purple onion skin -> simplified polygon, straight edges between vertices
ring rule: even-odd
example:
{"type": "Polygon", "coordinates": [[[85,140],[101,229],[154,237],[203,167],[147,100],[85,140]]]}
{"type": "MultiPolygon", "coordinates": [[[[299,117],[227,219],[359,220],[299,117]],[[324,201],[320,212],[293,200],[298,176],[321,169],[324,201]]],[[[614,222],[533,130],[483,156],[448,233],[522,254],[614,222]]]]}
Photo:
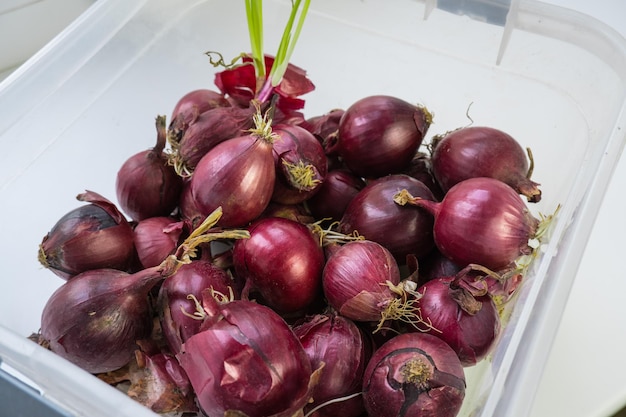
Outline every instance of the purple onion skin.
{"type": "Polygon", "coordinates": [[[152,330],[153,321],[147,293],[163,278],[156,267],[132,274],[112,269],[102,269],[84,272],[67,281],[52,294],[43,308],[41,322],[41,339],[45,341],[53,352],[93,374],[112,371],[120,368],[129,362],[137,348],[137,341],[149,337],[152,330]]]}
{"type": "Polygon", "coordinates": [[[315,218],[320,219],[328,218],[337,221],[341,220],[348,205],[352,200],[366,185],[364,180],[348,170],[342,169],[337,169],[327,173],[322,184],[317,192],[306,201],[307,206],[315,218]]]}
{"type": "Polygon", "coordinates": [[[353,198],[347,207],[340,222],[340,231],[346,234],[356,231],[367,239],[374,241],[382,245],[392,253],[400,265],[405,264],[407,255],[412,255],[419,258],[431,251],[434,246],[433,233],[433,219],[431,215],[425,212],[396,204],[393,200],[394,195],[401,189],[406,189],[415,197],[431,200],[436,200],[430,189],[419,180],[404,174],[396,174],[380,178],[371,182],[353,198]]]}
{"type": "Polygon", "coordinates": [[[167,256],[172,255],[185,236],[185,226],[184,222],[179,221],[172,217],[157,216],[138,221],[134,228],[134,243],[139,261],[144,268],[147,268],[159,265],[167,256]]]}
{"type": "Polygon", "coordinates": [[[203,216],[207,216],[221,206],[223,210],[223,214],[218,224],[223,227],[239,227],[244,226],[258,217],[265,209],[269,203],[272,195],[275,181],[275,172],[272,143],[253,135],[246,135],[224,141],[216,146],[203,156],[195,170],[190,183],[192,196],[198,209],[203,216]]]}
{"type": "Polygon", "coordinates": [[[418,290],[423,295],[419,302],[420,310],[423,318],[431,322],[432,328],[422,330],[444,340],[457,354],[463,366],[473,366],[488,354],[497,339],[501,326],[497,309],[490,295],[473,296],[466,290],[454,284],[455,276],[447,276],[429,281],[418,290]]]}
{"type": "Polygon", "coordinates": [[[298,339],[291,329],[279,315],[269,308],[250,301],[236,300],[225,304],[208,306],[213,318],[205,321],[205,328],[187,340],[177,358],[189,377],[201,408],[209,416],[223,416],[227,411],[243,413],[249,417],[290,417],[305,406],[309,398],[309,383],[312,373],[310,361],[298,339]]]}
{"type": "Polygon", "coordinates": [[[164,337],[172,353],[176,354],[180,351],[183,343],[201,329],[202,320],[190,317],[196,310],[196,303],[187,296],[192,295],[199,301],[204,299],[204,291],[212,289],[226,295],[232,290],[235,298],[239,298],[239,288],[224,270],[205,260],[195,260],[190,263],[181,266],[175,274],[167,278],[160,287],[157,301],[158,313],[164,337]]]}
{"type": "Polygon", "coordinates": [[[436,245],[440,252],[461,267],[471,264],[478,264],[495,271],[505,268],[520,256],[532,253],[532,249],[528,244],[529,239],[534,237],[539,221],[532,216],[523,200],[511,187],[500,181],[492,178],[479,177],[462,181],[451,188],[440,203],[427,200],[416,200],[414,204],[431,212],[435,216],[434,229],[434,237],[436,245]]]}
{"type": "Polygon", "coordinates": [[[263,303],[281,313],[295,313],[304,310],[321,297],[321,280],[325,261],[324,252],[308,227],[296,221],[284,218],[272,217],[257,220],[248,229],[251,238],[238,240],[233,247],[233,264],[238,278],[245,280],[252,290],[260,293],[263,303]]]}
{"type": "Polygon", "coordinates": [[[441,200],[445,194],[441,187],[435,178],[432,169],[432,163],[431,158],[428,154],[421,152],[417,152],[409,165],[402,173],[408,175],[417,179],[426,185],[432,192],[437,201],[441,200]]]}
{"type": "Polygon", "coordinates": [[[358,175],[367,178],[374,178],[400,172],[407,167],[421,144],[431,122],[431,116],[425,109],[417,106],[395,97],[381,95],[365,97],[352,104],[345,112],[340,120],[337,141],[331,148],[327,149],[327,153],[337,153],[349,169],[358,175]]]}
{"type": "Polygon", "coordinates": [[[220,93],[209,89],[199,89],[190,91],[182,96],[175,105],[171,115],[170,121],[174,121],[181,117],[183,122],[189,125],[196,116],[216,107],[229,107],[230,105],[229,101],[220,93]]]}
{"type": "Polygon", "coordinates": [[[417,333],[406,333],[394,337],[375,351],[365,371],[363,382],[363,398],[368,415],[379,417],[455,417],[460,410],[465,394],[465,379],[463,367],[454,351],[442,340],[429,334],[417,333]]]}
{"type": "Polygon", "coordinates": [[[135,221],[151,217],[170,215],[176,207],[182,188],[182,179],[168,163],[167,157],[163,152],[166,141],[165,120],[164,116],[159,116],[156,121],[157,129],[157,140],[154,148],[136,153],[127,159],[118,170],[115,184],[117,198],[121,209],[135,221]]]}
{"type": "Polygon", "coordinates": [[[276,167],[276,182],[271,201],[284,204],[299,204],[306,200],[317,192],[322,184],[327,173],[327,159],[323,148],[315,136],[304,128],[294,125],[287,125],[283,124],[274,126],[273,130],[279,137],[273,144],[276,167]],[[299,174],[298,169],[302,170],[302,165],[307,167],[310,177],[304,180],[299,174]]]}
{"type": "Polygon", "coordinates": [[[444,192],[463,180],[476,177],[488,177],[498,179],[513,187],[519,194],[525,195],[530,202],[538,202],[541,198],[541,193],[539,185],[528,178],[529,164],[526,152],[516,140],[508,134],[495,128],[479,126],[471,126],[451,131],[436,142],[431,158],[434,175],[444,192]]]}
{"type": "Polygon", "coordinates": [[[429,281],[436,278],[456,275],[462,268],[445,256],[436,248],[426,256],[420,259],[418,267],[418,277],[417,282],[419,287],[420,286],[429,281]]]}
{"type": "MultiPolygon", "coordinates": [[[[293,327],[294,332],[302,344],[311,362],[312,368],[316,369],[323,364],[320,379],[311,392],[314,402],[307,406],[305,412],[329,400],[346,396],[361,391],[363,373],[373,352],[372,340],[352,321],[335,313],[326,313],[308,317],[302,322],[293,327]]],[[[332,417],[336,416],[351,417],[359,417],[364,411],[363,399],[359,396],[348,400],[327,405],[315,412],[312,416],[317,417],[332,417]]]]}
{"type": "Polygon", "coordinates": [[[60,218],[42,240],[39,251],[39,262],[57,275],[66,280],[78,274],[92,269],[109,268],[127,271],[134,266],[136,256],[133,238],[133,228],[112,203],[96,193],[88,191],[79,195],[77,199],[91,203],[72,210],[60,218]]]}
{"type": "Polygon", "coordinates": [[[398,265],[393,256],[388,250],[378,243],[366,240],[360,240],[347,243],[333,250],[332,255],[327,259],[322,278],[323,290],[329,305],[342,315],[356,321],[369,321],[376,322],[380,321],[382,312],[386,306],[395,296],[386,284],[387,280],[397,286],[400,281],[400,274],[398,265]]]}

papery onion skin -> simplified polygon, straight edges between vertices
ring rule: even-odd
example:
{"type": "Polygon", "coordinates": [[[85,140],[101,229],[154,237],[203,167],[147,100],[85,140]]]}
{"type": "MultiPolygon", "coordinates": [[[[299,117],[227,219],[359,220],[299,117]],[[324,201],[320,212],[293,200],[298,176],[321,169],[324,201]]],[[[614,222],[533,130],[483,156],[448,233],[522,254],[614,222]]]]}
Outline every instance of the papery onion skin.
{"type": "Polygon", "coordinates": [[[529,240],[535,237],[539,221],[533,216],[520,196],[508,185],[496,179],[481,177],[464,180],[452,187],[440,203],[419,199],[415,200],[414,204],[429,211],[435,216],[434,229],[435,242],[440,252],[462,267],[472,264],[477,264],[496,272],[508,266],[520,256],[531,254],[533,249],[529,246],[529,240]]]}
{"type": "Polygon", "coordinates": [[[310,362],[297,337],[281,317],[268,307],[247,300],[236,300],[226,304],[209,306],[208,310],[213,311],[212,319],[205,321],[206,328],[187,340],[177,358],[187,373],[197,396],[200,407],[208,416],[223,416],[227,411],[241,413],[249,417],[291,417],[306,404],[309,398],[309,383],[312,373],[310,362]]]}
{"type": "Polygon", "coordinates": [[[176,103],[171,114],[170,123],[176,122],[181,123],[190,124],[194,118],[208,110],[219,107],[227,107],[231,105],[226,98],[221,94],[215,91],[208,89],[196,89],[184,94],[176,103]]]}
{"type": "Polygon", "coordinates": [[[443,340],[431,335],[417,332],[403,334],[396,336],[381,346],[373,355],[365,371],[363,382],[363,398],[368,415],[379,417],[455,417],[460,410],[465,394],[465,378],[463,368],[455,352],[443,340]]]}
{"type": "Polygon", "coordinates": [[[305,309],[321,297],[321,281],[325,260],[322,248],[307,226],[290,219],[276,217],[258,219],[249,228],[250,238],[236,241],[233,250],[233,264],[238,277],[245,280],[252,290],[260,293],[263,303],[282,313],[294,313],[305,309]]]}
{"type": "Polygon", "coordinates": [[[338,154],[349,169],[361,176],[367,178],[373,178],[400,172],[408,166],[420,145],[430,125],[432,117],[425,108],[416,106],[396,97],[381,95],[364,97],[348,107],[340,120],[337,141],[327,152],[338,154]]]}
{"type": "Polygon", "coordinates": [[[352,199],[347,207],[341,220],[339,228],[342,233],[349,234],[356,231],[367,239],[374,241],[382,245],[392,253],[400,265],[405,264],[407,255],[413,255],[419,258],[431,251],[434,246],[433,233],[433,219],[431,215],[425,212],[396,204],[393,200],[394,195],[401,189],[406,189],[415,197],[431,200],[436,200],[429,188],[419,180],[404,174],[396,174],[380,178],[371,182],[352,199]]]}
{"type": "Polygon", "coordinates": [[[348,170],[344,169],[330,170],[325,177],[324,181],[316,193],[306,201],[306,205],[314,216],[319,219],[328,218],[335,221],[339,221],[344,214],[345,210],[350,202],[366,185],[365,181],[348,170]]]}
{"type": "Polygon", "coordinates": [[[486,293],[478,296],[471,295],[467,290],[454,284],[455,276],[434,278],[418,289],[422,296],[419,302],[420,311],[424,319],[431,322],[432,327],[422,330],[444,340],[457,354],[463,366],[473,366],[487,355],[495,343],[500,332],[501,324],[495,304],[490,295],[486,293]]]}
{"type": "Polygon", "coordinates": [[[323,147],[312,133],[301,127],[293,125],[282,124],[274,126],[273,131],[278,136],[273,145],[276,164],[276,182],[272,197],[272,201],[284,204],[299,204],[306,200],[317,192],[322,184],[327,173],[327,159],[323,147]]]}
{"type": "Polygon", "coordinates": [[[172,255],[185,236],[185,223],[172,217],[159,216],[144,219],[138,222],[134,228],[134,243],[137,253],[138,259],[143,268],[147,268],[159,265],[167,256],[172,255]]]}
{"type": "Polygon", "coordinates": [[[136,341],[149,337],[152,330],[153,322],[148,296],[149,291],[162,277],[156,268],[131,274],[112,269],[102,269],[84,272],[67,281],[53,293],[44,306],[41,319],[41,337],[53,352],[77,365],[88,372],[96,374],[116,370],[127,364],[137,348],[136,341]]]}
{"type": "Polygon", "coordinates": [[[163,115],[156,118],[157,136],[157,141],[155,146],[151,149],[139,152],[126,159],[117,173],[115,186],[117,199],[122,210],[136,222],[149,217],[164,216],[170,215],[176,207],[182,188],[182,178],[177,175],[173,167],[169,165],[167,157],[163,152],[166,142],[165,119],[163,115]]]}
{"type": "Polygon", "coordinates": [[[133,265],[136,257],[133,239],[133,228],[115,206],[108,200],[96,193],[88,191],[77,196],[77,199],[91,203],[79,207],[70,211],[60,218],[42,240],[39,251],[39,262],[60,277],[66,280],[82,272],[94,269],[105,268],[111,268],[121,270],[129,270],[133,265]]]}
{"type": "Polygon", "coordinates": [[[396,285],[400,282],[399,267],[392,254],[380,244],[366,240],[360,240],[347,243],[333,250],[333,254],[327,260],[324,268],[322,281],[324,294],[329,304],[342,315],[356,321],[367,321],[380,322],[385,306],[396,297],[385,283],[389,282],[396,285]]]}
{"type": "Polygon", "coordinates": [[[198,332],[202,325],[202,319],[198,317],[189,317],[197,311],[197,307],[190,295],[200,302],[204,297],[203,291],[212,290],[228,296],[232,293],[235,299],[239,298],[240,289],[226,271],[205,260],[198,259],[181,266],[176,273],[166,279],[160,287],[157,302],[157,309],[163,335],[171,351],[176,354],[180,351],[183,343],[190,337],[198,332]]]}
{"type": "Polygon", "coordinates": [[[479,126],[469,126],[452,131],[435,141],[431,159],[434,176],[444,191],[449,190],[452,186],[465,179],[477,177],[488,177],[498,179],[513,187],[518,193],[525,195],[530,202],[538,202],[541,198],[541,193],[539,185],[528,178],[529,164],[526,153],[519,143],[509,134],[493,127],[479,126]]]}
{"type": "MultiPolygon", "coordinates": [[[[313,401],[305,411],[313,408],[330,400],[356,393],[361,391],[363,374],[374,349],[371,339],[353,321],[335,313],[325,313],[308,317],[293,327],[293,331],[298,337],[311,361],[314,370],[323,364],[319,381],[311,393],[313,401]]],[[[359,396],[354,398],[325,406],[316,411],[312,416],[317,417],[332,417],[336,416],[351,417],[357,417],[364,412],[363,399],[359,396]]]]}
{"type": "Polygon", "coordinates": [[[222,142],[211,150],[201,159],[192,176],[190,185],[193,198],[200,213],[206,216],[218,207],[223,207],[223,215],[219,222],[221,227],[239,227],[247,224],[258,217],[265,209],[269,203],[272,195],[275,181],[275,171],[272,144],[264,139],[260,138],[255,135],[245,135],[222,142]]]}

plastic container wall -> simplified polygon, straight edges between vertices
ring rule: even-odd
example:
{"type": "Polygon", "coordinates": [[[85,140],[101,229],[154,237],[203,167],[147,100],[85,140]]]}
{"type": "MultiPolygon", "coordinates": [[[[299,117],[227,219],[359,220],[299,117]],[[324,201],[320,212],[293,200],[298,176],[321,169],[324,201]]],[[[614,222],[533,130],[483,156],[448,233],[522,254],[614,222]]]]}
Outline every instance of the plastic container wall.
{"type": "MultiPolygon", "coordinates": [[[[429,136],[474,123],[502,128],[534,151],[535,163],[534,179],[542,184],[544,199],[531,210],[548,215],[561,206],[550,237],[526,280],[498,346],[490,358],[467,370],[468,390],[461,416],[526,416],[537,382],[607,183],[624,144],[626,88],[626,41],[591,18],[533,1],[471,2],[392,0],[317,0],[313,4],[291,62],[307,70],[317,89],[305,97],[305,115],[311,116],[344,107],[369,94],[388,94],[426,105],[436,115],[429,136]],[[493,4],[501,17],[482,18],[475,5],[493,4]]],[[[157,0],[145,1],[100,0],[83,16],[30,61],[0,84],[0,167],[0,198],[3,202],[0,245],[5,260],[0,308],[0,359],[32,380],[44,394],[77,415],[106,416],[114,408],[118,416],[152,414],[67,362],[25,340],[25,336],[38,329],[41,310],[49,295],[63,282],[36,262],[37,245],[59,217],[79,205],[74,196],[88,188],[114,200],[115,173],[127,157],[154,144],[154,116],[169,113],[177,99],[190,90],[213,86],[214,70],[203,53],[211,49],[232,57],[248,49],[248,37],[243,4],[226,0],[186,1],[157,0]]],[[[267,52],[274,52],[291,3],[277,0],[265,4],[267,52]]]]}

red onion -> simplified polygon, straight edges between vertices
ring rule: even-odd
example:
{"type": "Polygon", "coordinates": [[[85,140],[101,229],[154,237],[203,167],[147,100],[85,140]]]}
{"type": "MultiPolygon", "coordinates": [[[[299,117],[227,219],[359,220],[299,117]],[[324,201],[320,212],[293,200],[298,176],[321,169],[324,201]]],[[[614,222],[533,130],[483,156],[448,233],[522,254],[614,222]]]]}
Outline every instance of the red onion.
{"type": "Polygon", "coordinates": [[[163,151],[166,141],[165,116],[158,116],[156,120],[157,136],[157,142],[154,148],[137,153],[126,160],[119,169],[116,179],[116,193],[120,208],[134,220],[138,221],[149,217],[164,216],[170,215],[176,207],[182,188],[182,180],[168,163],[163,151]]]}
{"type": "Polygon", "coordinates": [[[407,255],[412,255],[419,258],[425,255],[434,247],[433,234],[433,218],[428,212],[400,206],[393,201],[394,196],[400,189],[407,189],[413,196],[434,201],[434,196],[428,187],[415,178],[402,174],[396,174],[383,177],[371,182],[353,198],[347,207],[340,223],[339,230],[347,234],[356,231],[367,239],[381,244],[392,253],[400,265],[405,264],[407,255]]]}
{"type": "Polygon", "coordinates": [[[357,194],[361,190],[366,186],[366,183],[359,177],[347,170],[346,169],[329,171],[325,177],[318,191],[305,202],[313,216],[319,219],[328,218],[339,222],[344,214],[345,210],[350,202],[357,194]]]}
{"type": "Polygon", "coordinates": [[[478,264],[494,271],[505,268],[519,257],[533,252],[528,241],[535,237],[539,222],[529,211],[526,205],[517,192],[504,183],[496,179],[480,177],[465,180],[452,187],[440,203],[418,198],[412,199],[404,192],[398,193],[395,199],[399,204],[410,203],[426,210],[434,215],[434,237],[436,245],[440,252],[461,267],[471,264],[478,264]]]}
{"type": "Polygon", "coordinates": [[[224,214],[220,221],[221,227],[236,227],[245,225],[255,219],[265,210],[272,196],[275,180],[275,172],[272,143],[274,136],[271,132],[270,122],[257,114],[256,119],[257,129],[250,134],[227,140],[212,148],[200,161],[191,179],[191,191],[197,207],[203,215],[212,211],[220,205],[223,209],[224,214]]]}
{"type": "Polygon", "coordinates": [[[366,240],[355,240],[333,248],[324,268],[322,280],[324,294],[329,305],[343,316],[359,322],[373,322],[378,324],[375,332],[379,331],[387,321],[395,321],[406,322],[414,326],[417,323],[428,324],[422,322],[419,311],[415,309],[415,301],[420,297],[415,291],[414,284],[407,280],[400,282],[400,273],[397,263],[390,252],[380,244],[366,240]]]}
{"type": "Polygon", "coordinates": [[[463,270],[455,276],[440,277],[429,281],[422,286],[419,291],[422,295],[419,301],[419,306],[422,317],[432,325],[429,329],[422,329],[444,340],[457,354],[463,366],[472,366],[485,357],[490,351],[496,340],[500,330],[500,319],[494,302],[489,294],[485,291],[480,292],[474,291],[471,286],[463,286],[462,280],[467,271],[463,270]]]}
{"type": "Polygon", "coordinates": [[[363,177],[372,178],[400,172],[409,165],[424,137],[432,120],[431,114],[423,107],[417,106],[395,97],[378,95],[366,97],[352,104],[345,112],[340,121],[337,142],[326,151],[338,154],[350,170],[363,177]]]}
{"type": "Polygon", "coordinates": [[[321,279],[325,261],[324,253],[319,243],[307,226],[293,220],[275,217],[276,218],[263,218],[253,223],[249,228],[250,238],[236,242],[233,251],[233,261],[237,277],[247,280],[245,292],[251,290],[260,294],[262,302],[281,313],[293,313],[303,310],[319,298],[321,294],[321,279]]]}
{"type": "Polygon", "coordinates": [[[299,125],[312,133],[320,142],[325,149],[331,146],[336,139],[340,120],[345,112],[343,109],[334,109],[325,114],[307,119],[299,125]]]}
{"type": "Polygon", "coordinates": [[[438,182],[445,192],[455,184],[465,179],[477,177],[488,177],[498,179],[513,187],[517,192],[524,195],[531,202],[538,202],[541,198],[541,192],[538,184],[529,179],[533,169],[529,167],[526,153],[517,141],[510,135],[500,130],[489,127],[470,126],[452,131],[433,142],[432,159],[433,172],[438,182]]]}
{"type": "Polygon", "coordinates": [[[240,289],[226,271],[205,260],[194,260],[190,263],[183,265],[174,274],[164,281],[159,290],[157,305],[163,335],[171,351],[175,354],[179,352],[183,343],[190,337],[198,332],[202,324],[202,317],[197,317],[197,303],[204,298],[203,292],[207,291],[229,297],[239,298],[240,289]]]}
{"type": "Polygon", "coordinates": [[[251,417],[290,417],[305,406],[310,397],[309,386],[313,375],[309,359],[295,334],[280,316],[268,307],[247,300],[236,300],[220,305],[210,297],[205,300],[206,320],[204,329],[187,340],[177,358],[189,377],[202,410],[209,416],[244,415],[251,417]]]}
{"type": "Polygon", "coordinates": [[[436,180],[432,171],[432,162],[430,156],[423,152],[417,152],[409,165],[403,172],[403,173],[415,178],[425,184],[432,192],[436,200],[440,201],[445,194],[436,180]]]}
{"type": "Polygon", "coordinates": [[[180,124],[182,117],[182,122],[188,125],[199,115],[211,109],[219,107],[229,107],[230,103],[223,95],[215,91],[208,89],[197,89],[188,92],[181,97],[175,105],[170,118],[171,123],[180,124]]]}
{"type": "Polygon", "coordinates": [[[465,378],[463,368],[455,352],[442,340],[432,335],[417,332],[398,335],[381,346],[373,355],[366,369],[363,381],[363,398],[368,415],[379,417],[455,417],[460,410],[465,394],[465,378]]]}
{"type": "Polygon", "coordinates": [[[191,175],[202,157],[211,149],[220,143],[226,140],[243,135],[245,131],[251,128],[253,124],[252,116],[254,112],[254,108],[229,107],[212,108],[192,119],[189,125],[180,127],[174,122],[170,128],[169,142],[172,150],[168,158],[169,162],[180,176],[185,177],[191,175]]]}
{"type": "Polygon", "coordinates": [[[66,279],[85,271],[101,268],[110,268],[122,270],[127,270],[133,265],[135,258],[135,250],[133,242],[133,230],[131,226],[113,203],[95,192],[87,191],[77,196],[78,200],[91,203],[72,210],[59,219],[43,239],[39,249],[39,262],[60,277],[66,279]]]}
{"type": "Polygon", "coordinates": [[[298,126],[282,124],[274,127],[273,131],[278,136],[273,145],[276,168],[276,182],[272,197],[273,201],[284,204],[297,204],[304,201],[316,193],[322,184],[327,173],[327,159],[321,144],[310,132],[298,126]]]}
{"type": "Polygon", "coordinates": [[[311,392],[314,401],[306,407],[305,411],[321,407],[311,416],[318,417],[332,417],[336,416],[349,417],[357,417],[364,412],[363,402],[361,396],[343,400],[342,398],[361,391],[363,374],[373,350],[372,341],[354,322],[335,313],[326,313],[308,317],[302,322],[293,327],[293,331],[298,337],[311,361],[312,369],[316,369],[323,364],[319,380],[311,392]],[[322,405],[331,400],[339,400],[334,403],[322,405]]]}
{"type": "Polygon", "coordinates": [[[173,253],[186,235],[186,227],[184,222],[178,221],[172,217],[166,217],[161,216],[155,217],[147,218],[138,222],[135,226],[134,231],[134,243],[139,261],[144,268],[155,266],[160,264],[165,258],[173,253]]]}

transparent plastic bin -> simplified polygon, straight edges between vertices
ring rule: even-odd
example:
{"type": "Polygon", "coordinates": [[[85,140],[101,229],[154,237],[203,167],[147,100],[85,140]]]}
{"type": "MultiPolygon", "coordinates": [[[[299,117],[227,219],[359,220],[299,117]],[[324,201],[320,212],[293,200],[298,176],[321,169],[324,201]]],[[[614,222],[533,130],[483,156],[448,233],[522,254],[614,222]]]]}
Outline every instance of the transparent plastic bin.
{"type": "MultiPolygon", "coordinates": [[[[536,387],[603,195],[626,139],[626,41],[613,30],[587,16],[536,1],[458,0],[315,0],[291,62],[306,69],[317,89],[305,97],[307,117],[346,107],[358,99],[373,94],[387,94],[426,105],[435,115],[428,137],[471,123],[501,128],[532,149],[535,160],[534,179],[542,184],[543,200],[530,208],[536,213],[550,214],[561,205],[550,236],[530,271],[496,349],[488,359],[467,370],[467,393],[460,416],[524,416],[529,413],[536,387]]],[[[99,0],[80,18],[0,84],[0,251],[3,255],[3,290],[0,294],[0,371],[17,375],[49,403],[75,416],[155,416],[152,412],[82,370],[25,339],[38,329],[43,304],[63,281],[37,264],[37,245],[59,217],[80,204],[74,197],[87,188],[115,201],[115,173],[132,153],[152,147],[155,140],[154,116],[169,115],[176,101],[188,90],[213,86],[214,69],[203,52],[218,51],[228,58],[250,49],[243,1],[99,0]]],[[[264,2],[266,51],[274,54],[291,2],[277,0],[264,2]]]]}

